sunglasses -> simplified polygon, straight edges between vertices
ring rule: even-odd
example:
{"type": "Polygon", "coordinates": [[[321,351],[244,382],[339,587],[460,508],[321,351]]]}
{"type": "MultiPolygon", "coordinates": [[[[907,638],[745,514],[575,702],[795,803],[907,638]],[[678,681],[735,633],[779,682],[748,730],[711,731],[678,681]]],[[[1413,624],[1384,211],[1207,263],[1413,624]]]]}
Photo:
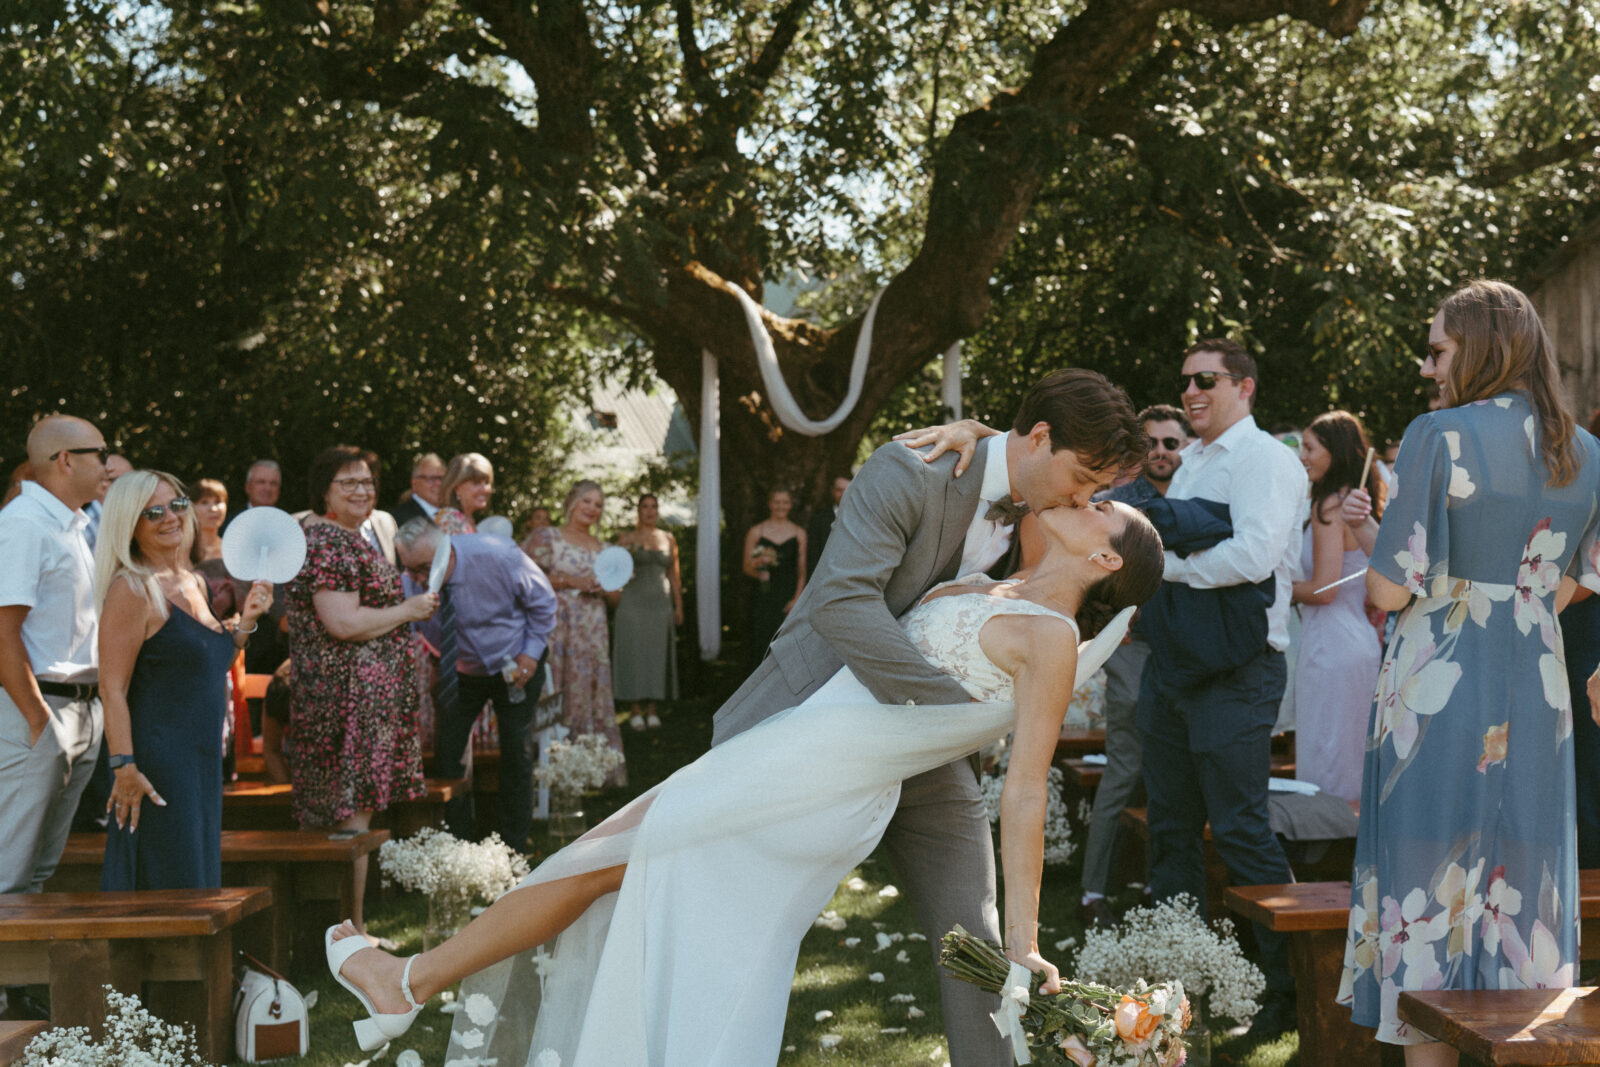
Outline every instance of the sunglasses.
{"type": "Polygon", "coordinates": [[[1180,374],[1179,379],[1179,392],[1186,392],[1191,381],[1202,391],[1209,391],[1217,385],[1218,379],[1223,377],[1235,380],[1241,380],[1243,376],[1227,372],[1204,371],[1191,374],[1180,374]]]}
{"type": "Polygon", "coordinates": [[[72,448],[59,450],[48,457],[52,461],[64,453],[78,455],[96,455],[101,464],[104,465],[109,455],[109,448],[105,446],[94,447],[72,448]]]}
{"type": "Polygon", "coordinates": [[[155,505],[145,508],[139,513],[141,517],[153,523],[157,523],[163,520],[169,512],[176,517],[181,517],[189,511],[191,503],[187,497],[176,497],[164,505],[155,505]]]}
{"type": "Polygon", "coordinates": [[[1175,452],[1181,450],[1184,444],[1182,439],[1174,437],[1161,437],[1157,438],[1152,438],[1152,445],[1161,445],[1165,450],[1175,452]]]}

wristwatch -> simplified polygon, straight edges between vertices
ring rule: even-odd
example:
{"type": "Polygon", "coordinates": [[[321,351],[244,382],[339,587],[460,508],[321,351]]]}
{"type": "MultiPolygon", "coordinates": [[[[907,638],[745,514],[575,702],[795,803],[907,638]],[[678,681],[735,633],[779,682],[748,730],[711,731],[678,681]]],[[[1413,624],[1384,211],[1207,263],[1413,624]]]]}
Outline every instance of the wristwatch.
{"type": "Polygon", "coordinates": [[[110,770],[114,771],[124,766],[136,763],[135,755],[127,754],[116,754],[109,757],[108,762],[108,766],[110,770]]]}

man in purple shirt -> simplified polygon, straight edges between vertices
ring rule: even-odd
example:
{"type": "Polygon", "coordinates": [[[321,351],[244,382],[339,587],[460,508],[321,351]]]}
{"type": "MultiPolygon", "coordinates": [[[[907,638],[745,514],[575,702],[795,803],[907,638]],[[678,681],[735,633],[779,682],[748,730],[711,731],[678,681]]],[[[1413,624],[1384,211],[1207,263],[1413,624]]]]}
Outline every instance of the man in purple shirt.
{"type": "MultiPolygon", "coordinates": [[[[437,724],[435,751],[441,776],[461,778],[472,726],[485,703],[492,702],[498,720],[501,751],[500,835],[511,848],[525,852],[533,808],[534,741],[531,726],[542,681],[541,665],[556,618],[556,598],[545,573],[512,542],[492,536],[469,534],[448,537],[451,560],[441,592],[441,607],[432,618],[414,626],[441,654],[435,693],[437,724]]],[[[426,519],[411,519],[395,536],[396,552],[409,584],[419,590],[426,586],[437,547],[447,536],[426,519]]],[[[445,815],[451,833],[463,839],[475,838],[475,814],[470,790],[449,803],[445,815]]]]}

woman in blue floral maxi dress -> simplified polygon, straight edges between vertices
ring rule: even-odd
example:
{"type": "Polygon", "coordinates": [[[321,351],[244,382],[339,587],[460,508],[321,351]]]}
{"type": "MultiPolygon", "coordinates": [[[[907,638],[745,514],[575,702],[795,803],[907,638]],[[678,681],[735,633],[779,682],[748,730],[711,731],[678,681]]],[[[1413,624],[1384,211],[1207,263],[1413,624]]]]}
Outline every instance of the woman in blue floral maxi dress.
{"type": "MultiPolygon", "coordinates": [[[[1372,557],[1368,586],[1375,604],[1401,610],[1382,664],[1368,735],[1345,962],[1339,998],[1381,1041],[1412,1046],[1433,1040],[1397,1018],[1400,990],[1566,987],[1576,982],[1578,911],[1571,706],[1557,615],[1574,588],[1568,576],[1594,589],[1600,445],[1561,408],[1558,371],[1542,326],[1526,296],[1506,285],[1478,282],[1449,297],[1434,322],[1424,374],[1439,380],[1448,407],[1413,420],[1405,433],[1372,557]]],[[[1408,1049],[1408,1062],[1451,1062],[1451,1049],[1408,1049]]]]}

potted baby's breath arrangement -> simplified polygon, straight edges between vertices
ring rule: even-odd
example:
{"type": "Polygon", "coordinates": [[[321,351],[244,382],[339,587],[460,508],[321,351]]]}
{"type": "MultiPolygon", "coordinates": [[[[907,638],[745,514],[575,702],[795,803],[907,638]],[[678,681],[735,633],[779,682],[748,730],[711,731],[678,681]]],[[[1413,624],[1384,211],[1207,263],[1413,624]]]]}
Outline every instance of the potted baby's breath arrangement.
{"type": "Polygon", "coordinates": [[[600,788],[623,761],[623,754],[612,747],[605,735],[590,733],[550,743],[545,762],[535,768],[535,778],[551,795],[549,833],[560,844],[567,843],[581,835],[586,828],[581,799],[587,791],[600,788]]]}
{"type": "Polygon", "coordinates": [[[119,993],[109,985],[105,987],[107,1013],[102,1025],[104,1033],[97,1041],[86,1027],[65,1027],[48,1030],[29,1043],[23,1054],[22,1067],[127,1067],[134,1064],[143,1067],[209,1067],[198,1051],[193,1034],[188,1028],[166,1023],[150,1014],[135,995],[119,993]]]}
{"type": "Polygon", "coordinates": [[[461,840],[443,831],[429,827],[406,839],[386,841],[379,849],[379,864],[384,886],[392,884],[427,895],[429,905],[429,920],[424,932],[424,948],[431,948],[464,926],[476,901],[488,903],[509,890],[530,870],[527,859],[504,844],[496,833],[477,843],[461,840]]]}
{"type": "MultiPolygon", "coordinates": [[[[1114,929],[1088,929],[1074,967],[1082,978],[1112,985],[1122,985],[1159,976],[1179,980],[1186,991],[1211,1013],[1247,1026],[1259,1009],[1257,999],[1265,989],[1265,979],[1259,968],[1244,957],[1230,920],[1220,919],[1209,927],[1197,912],[1194,901],[1183,894],[1155,905],[1131,909],[1114,929]]],[[[1186,1039],[1190,1048],[1189,1064],[1199,1067],[1209,1063],[1209,1032],[1197,1012],[1194,1025],[1186,1039]]]]}

